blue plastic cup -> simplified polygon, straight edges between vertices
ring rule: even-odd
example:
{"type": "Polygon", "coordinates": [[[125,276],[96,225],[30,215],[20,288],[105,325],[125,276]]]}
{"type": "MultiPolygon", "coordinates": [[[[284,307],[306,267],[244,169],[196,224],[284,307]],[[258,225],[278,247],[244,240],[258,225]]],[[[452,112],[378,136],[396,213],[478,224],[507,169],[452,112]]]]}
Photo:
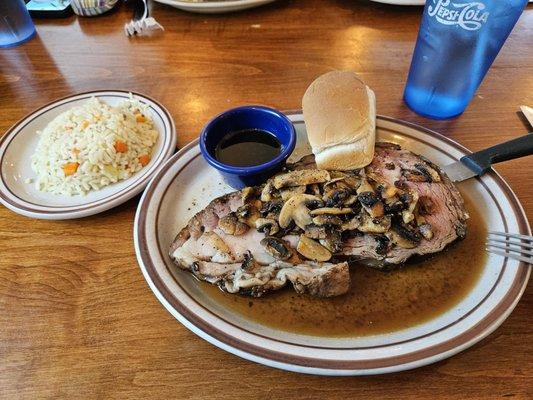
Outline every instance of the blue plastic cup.
{"type": "Polygon", "coordinates": [[[464,111],[527,4],[528,0],[467,0],[463,1],[443,0],[427,0],[423,15],[404,94],[404,100],[411,109],[421,115],[436,119],[445,119],[455,117],[464,111]]]}
{"type": "Polygon", "coordinates": [[[0,0],[0,48],[12,47],[24,43],[33,37],[36,32],[35,27],[23,0],[0,0]]]}

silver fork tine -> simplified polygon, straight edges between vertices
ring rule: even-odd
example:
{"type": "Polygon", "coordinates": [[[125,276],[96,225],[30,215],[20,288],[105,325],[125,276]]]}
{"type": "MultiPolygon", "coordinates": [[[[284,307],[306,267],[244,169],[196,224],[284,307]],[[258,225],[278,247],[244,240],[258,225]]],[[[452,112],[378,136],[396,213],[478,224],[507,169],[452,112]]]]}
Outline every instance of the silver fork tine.
{"type": "Polygon", "coordinates": [[[492,247],[497,249],[501,249],[506,250],[509,252],[523,254],[521,255],[526,255],[533,256],[533,251],[526,250],[518,248],[516,248],[505,246],[494,244],[490,243],[492,242],[487,242],[487,248],[492,247]]]}
{"type": "Polygon", "coordinates": [[[517,234],[504,233],[502,232],[489,231],[488,233],[494,235],[501,236],[529,241],[529,242],[533,241],[533,237],[525,235],[517,234]]]}
{"type": "Polygon", "coordinates": [[[486,250],[490,252],[490,253],[499,255],[513,259],[525,262],[530,264],[533,262],[533,258],[529,257],[524,257],[520,256],[510,253],[506,253],[501,251],[493,250],[486,250]]]}
{"type": "Polygon", "coordinates": [[[490,253],[499,255],[531,264],[533,264],[533,250],[533,237],[524,235],[490,231],[486,244],[486,251],[490,252],[490,253]]]}
{"type": "Polygon", "coordinates": [[[526,249],[533,249],[533,244],[530,244],[526,242],[516,242],[514,241],[497,239],[489,237],[487,241],[487,243],[501,243],[509,245],[522,247],[526,249]]]}

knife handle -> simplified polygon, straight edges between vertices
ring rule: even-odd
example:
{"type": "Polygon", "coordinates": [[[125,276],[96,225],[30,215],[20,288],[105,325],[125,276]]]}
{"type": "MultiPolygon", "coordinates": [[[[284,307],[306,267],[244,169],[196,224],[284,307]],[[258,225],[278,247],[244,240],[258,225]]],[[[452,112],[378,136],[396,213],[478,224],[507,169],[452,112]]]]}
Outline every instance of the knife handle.
{"type": "Polygon", "coordinates": [[[471,154],[467,156],[463,156],[460,161],[477,174],[480,175],[486,172],[490,169],[492,164],[526,156],[533,154],[533,132],[514,139],[471,154]]]}

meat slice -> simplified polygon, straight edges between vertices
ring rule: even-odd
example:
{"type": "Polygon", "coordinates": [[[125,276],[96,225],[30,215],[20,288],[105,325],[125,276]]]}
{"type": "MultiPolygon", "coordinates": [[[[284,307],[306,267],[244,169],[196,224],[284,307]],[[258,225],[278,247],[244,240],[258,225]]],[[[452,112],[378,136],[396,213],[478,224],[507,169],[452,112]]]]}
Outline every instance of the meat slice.
{"type": "MultiPolygon", "coordinates": [[[[318,297],[331,297],[346,293],[350,286],[348,262],[330,263],[318,263],[293,257],[291,262],[277,260],[268,253],[260,243],[265,235],[252,229],[239,236],[227,234],[217,226],[220,220],[243,205],[242,192],[234,192],[211,201],[209,205],[190,220],[187,226],[177,236],[170,249],[170,256],[180,268],[189,271],[201,280],[218,285],[221,289],[230,293],[238,293],[258,297],[269,291],[278,290],[291,283],[297,293],[306,293],[318,297]]],[[[285,236],[285,240],[295,245],[297,237],[285,236]]]]}
{"type": "Polygon", "coordinates": [[[413,255],[424,255],[438,252],[454,241],[465,237],[467,228],[466,223],[468,217],[461,194],[447,176],[434,164],[425,158],[406,150],[402,150],[400,146],[389,143],[376,143],[376,152],[372,163],[365,170],[366,175],[378,182],[390,187],[400,187],[407,191],[415,193],[418,198],[419,217],[423,217],[425,224],[431,226],[432,236],[429,240],[422,238],[415,248],[406,248],[399,246],[394,246],[384,255],[376,254],[378,244],[375,236],[356,237],[347,241],[343,250],[343,254],[352,256],[366,263],[381,267],[392,264],[399,264],[404,262],[413,255]]]}
{"type": "Polygon", "coordinates": [[[461,195],[445,174],[433,162],[391,143],[376,143],[374,161],[368,166],[358,171],[317,171],[312,155],[305,157],[259,187],[248,188],[219,197],[191,219],[186,227],[179,232],[170,249],[170,256],[180,268],[192,272],[197,278],[217,285],[226,292],[260,296],[269,291],[281,289],[290,283],[297,292],[323,297],[336,296],[346,292],[350,284],[348,262],[354,261],[378,268],[384,268],[403,263],[412,256],[439,252],[452,242],[465,236],[467,215],[461,195]]]}

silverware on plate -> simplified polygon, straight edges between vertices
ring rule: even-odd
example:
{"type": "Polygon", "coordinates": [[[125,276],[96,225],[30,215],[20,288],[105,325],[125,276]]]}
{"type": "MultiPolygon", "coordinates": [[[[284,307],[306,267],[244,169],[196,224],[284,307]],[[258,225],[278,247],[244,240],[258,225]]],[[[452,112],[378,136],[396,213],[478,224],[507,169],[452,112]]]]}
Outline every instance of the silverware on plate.
{"type": "Polygon", "coordinates": [[[449,176],[452,181],[456,182],[460,182],[475,176],[479,176],[490,170],[492,165],[499,162],[506,161],[526,156],[533,154],[533,133],[530,133],[511,140],[471,154],[463,157],[458,161],[443,167],[443,171],[449,176]]]}
{"type": "Polygon", "coordinates": [[[533,265],[533,236],[489,231],[489,235],[486,244],[486,250],[490,253],[504,256],[513,259],[525,262],[533,265]]]}

